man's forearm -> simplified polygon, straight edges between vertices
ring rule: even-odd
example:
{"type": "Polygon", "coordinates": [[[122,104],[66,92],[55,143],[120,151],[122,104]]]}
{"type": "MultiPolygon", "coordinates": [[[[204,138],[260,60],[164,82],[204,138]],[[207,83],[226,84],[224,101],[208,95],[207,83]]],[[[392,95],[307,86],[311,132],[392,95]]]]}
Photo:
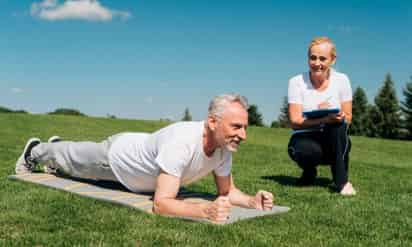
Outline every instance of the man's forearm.
{"type": "Polygon", "coordinates": [[[256,201],[254,196],[251,196],[243,192],[236,188],[232,188],[229,192],[228,197],[229,195],[230,202],[234,205],[245,208],[255,208],[256,204],[256,201]]]}
{"type": "Polygon", "coordinates": [[[207,217],[204,211],[207,206],[207,203],[196,203],[186,202],[181,200],[165,198],[154,202],[153,211],[157,214],[173,216],[193,217],[198,218],[205,218],[207,217]]]}

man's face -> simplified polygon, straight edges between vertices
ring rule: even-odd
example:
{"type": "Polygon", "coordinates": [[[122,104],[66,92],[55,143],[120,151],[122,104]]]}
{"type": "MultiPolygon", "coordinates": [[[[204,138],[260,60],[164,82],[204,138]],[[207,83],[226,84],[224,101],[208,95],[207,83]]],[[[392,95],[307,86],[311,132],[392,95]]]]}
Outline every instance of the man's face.
{"type": "Polygon", "coordinates": [[[240,142],[246,139],[246,130],[248,126],[248,114],[246,110],[237,102],[227,104],[226,108],[221,117],[216,119],[214,132],[216,141],[219,147],[225,148],[232,152],[236,152],[240,142]]]}

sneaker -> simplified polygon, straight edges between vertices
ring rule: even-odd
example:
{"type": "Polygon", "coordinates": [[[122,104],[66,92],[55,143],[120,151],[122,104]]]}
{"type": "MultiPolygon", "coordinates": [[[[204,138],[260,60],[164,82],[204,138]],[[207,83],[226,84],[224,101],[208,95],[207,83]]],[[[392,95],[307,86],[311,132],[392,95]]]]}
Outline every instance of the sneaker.
{"type": "Polygon", "coordinates": [[[356,195],[356,190],[355,190],[350,182],[347,182],[343,187],[340,192],[341,195],[348,196],[352,196],[356,195]]]}
{"type": "Polygon", "coordinates": [[[59,136],[53,136],[48,139],[48,143],[53,143],[58,142],[62,140],[59,136]]]}
{"type": "MultiPolygon", "coordinates": [[[[50,174],[56,174],[58,173],[57,168],[58,170],[58,166],[51,160],[47,162],[47,163],[44,167],[44,172],[50,174]]],[[[59,136],[53,136],[48,139],[48,143],[54,143],[58,142],[62,140],[59,136]]]]}
{"type": "Polygon", "coordinates": [[[16,162],[16,165],[15,170],[16,174],[22,174],[31,173],[35,167],[36,166],[36,162],[30,157],[31,155],[31,150],[37,145],[41,143],[40,139],[36,138],[33,138],[29,139],[24,148],[23,152],[16,162]]]}

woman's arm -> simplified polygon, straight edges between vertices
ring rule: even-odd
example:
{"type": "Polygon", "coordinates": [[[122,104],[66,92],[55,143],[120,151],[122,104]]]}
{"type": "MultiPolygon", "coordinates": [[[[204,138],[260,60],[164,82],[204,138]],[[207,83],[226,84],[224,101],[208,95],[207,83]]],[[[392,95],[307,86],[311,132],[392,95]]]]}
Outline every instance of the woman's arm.
{"type": "Polygon", "coordinates": [[[325,117],[321,118],[309,119],[307,119],[303,117],[302,106],[303,105],[299,104],[290,103],[288,108],[289,116],[290,121],[292,129],[303,129],[318,126],[325,123],[326,119],[325,117]]]}
{"type": "Polygon", "coordinates": [[[350,124],[352,121],[352,101],[345,101],[347,102],[342,102],[341,105],[342,112],[345,114],[345,119],[346,123],[350,124]]]}

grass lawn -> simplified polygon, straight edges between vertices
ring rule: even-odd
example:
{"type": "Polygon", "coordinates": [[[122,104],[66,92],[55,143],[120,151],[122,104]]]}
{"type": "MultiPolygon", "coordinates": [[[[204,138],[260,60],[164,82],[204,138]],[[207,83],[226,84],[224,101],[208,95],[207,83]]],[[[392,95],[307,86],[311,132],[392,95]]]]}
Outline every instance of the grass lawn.
{"type": "MultiPolygon", "coordinates": [[[[254,193],[259,189],[271,191],[275,194],[277,204],[292,207],[289,213],[248,220],[225,226],[217,226],[205,223],[191,222],[142,213],[134,209],[86,198],[36,185],[8,180],[7,176],[14,173],[15,162],[28,138],[36,135],[44,140],[56,134],[68,140],[102,140],[108,136],[123,131],[153,131],[167,124],[162,122],[62,116],[11,114],[0,114],[0,246],[168,246],[172,245],[193,246],[412,246],[412,142],[352,137],[352,151],[350,157],[350,179],[358,191],[358,195],[354,197],[343,197],[332,191],[329,167],[321,167],[316,186],[303,188],[293,185],[301,172],[287,155],[286,148],[289,136],[289,129],[249,128],[248,139],[234,155],[233,173],[237,186],[245,192],[254,193]]],[[[190,186],[190,190],[215,193],[214,182],[210,176],[190,186]]]]}

